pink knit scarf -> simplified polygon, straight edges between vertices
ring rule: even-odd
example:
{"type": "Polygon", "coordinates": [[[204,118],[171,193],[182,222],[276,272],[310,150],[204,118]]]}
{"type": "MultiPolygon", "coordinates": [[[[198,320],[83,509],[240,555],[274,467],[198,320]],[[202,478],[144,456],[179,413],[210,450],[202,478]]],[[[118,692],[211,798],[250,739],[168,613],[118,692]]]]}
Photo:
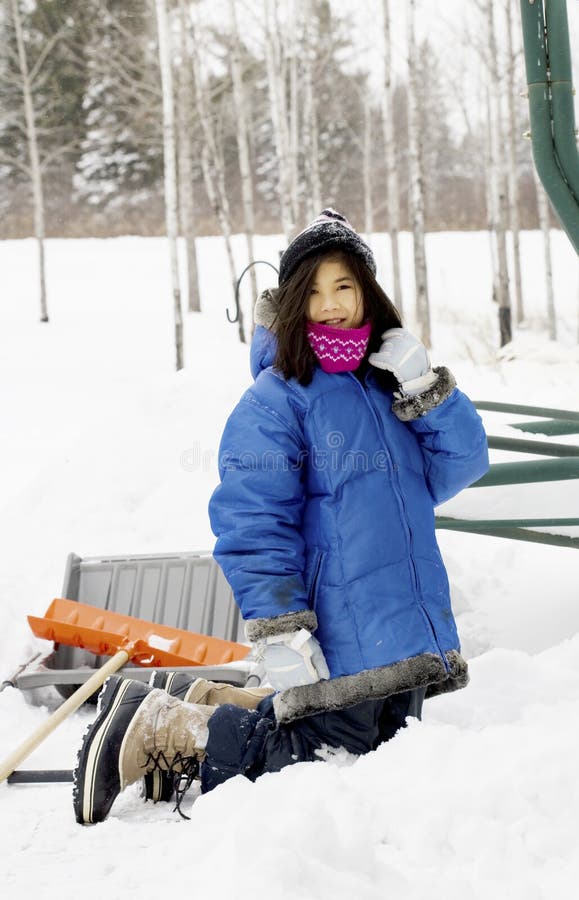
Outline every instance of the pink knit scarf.
{"type": "Polygon", "coordinates": [[[367,322],[358,328],[346,329],[325,325],[320,323],[307,322],[307,336],[310,344],[320,363],[321,368],[326,372],[333,373],[352,371],[358,367],[363,358],[366,351],[371,332],[371,323],[367,322]]]}

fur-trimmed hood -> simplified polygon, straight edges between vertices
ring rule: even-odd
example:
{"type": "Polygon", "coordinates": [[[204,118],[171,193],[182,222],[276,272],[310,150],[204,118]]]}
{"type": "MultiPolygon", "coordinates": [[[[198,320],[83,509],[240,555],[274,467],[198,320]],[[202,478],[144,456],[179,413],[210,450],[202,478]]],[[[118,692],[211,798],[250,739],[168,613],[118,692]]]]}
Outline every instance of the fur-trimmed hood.
{"type": "Polygon", "coordinates": [[[258,295],[254,308],[254,322],[257,327],[259,325],[271,331],[279,310],[278,297],[279,292],[277,288],[269,288],[264,290],[258,295]]]}
{"type": "Polygon", "coordinates": [[[260,293],[256,301],[254,309],[254,318],[255,328],[250,351],[250,366],[252,375],[255,379],[262,370],[272,365],[276,354],[277,344],[273,329],[278,312],[278,304],[277,300],[278,288],[268,288],[260,293]]]}

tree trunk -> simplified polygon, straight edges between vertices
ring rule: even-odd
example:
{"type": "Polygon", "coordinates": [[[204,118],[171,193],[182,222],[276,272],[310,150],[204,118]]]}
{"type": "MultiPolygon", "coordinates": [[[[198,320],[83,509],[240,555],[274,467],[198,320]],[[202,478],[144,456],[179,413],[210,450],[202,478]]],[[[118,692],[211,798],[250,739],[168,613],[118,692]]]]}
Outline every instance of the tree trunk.
{"type": "MultiPolygon", "coordinates": [[[[202,77],[199,44],[195,31],[191,45],[197,106],[204,138],[202,154],[202,170],[209,201],[218,221],[224,239],[232,286],[233,298],[236,298],[237,277],[231,239],[231,224],[229,204],[225,184],[225,166],[222,154],[218,150],[210,109],[210,104],[202,77]]],[[[244,318],[241,306],[236,309],[239,338],[242,343],[246,342],[244,330],[244,318]]]]}
{"type": "Polygon", "coordinates": [[[42,175],[40,164],[36,125],[32,94],[32,86],[28,67],[18,0],[11,0],[11,7],[16,37],[26,124],[26,133],[29,151],[34,213],[34,229],[38,250],[39,272],[40,306],[40,321],[44,323],[49,321],[47,305],[47,299],[45,265],[45,220],[42,175]]]}
{"type": "Polygon", "coordinates": [[[514,92],[515,86],[515,67],[516,59],[514,51],[512,19],[512,3],[507,0],[504,11],[506,18],[508,65],[507,79],[508,119],[508,139],[507,143],[508,157],[508,198],[509,220],[512,237],[513,251],[513,261],[515,288],[516,320],[519,325],[524,320],[524,308],[522,290],[520,247],[519,201],[518,178],[515,136],[517,132],[514,92]]]}
{"type": "Polygon", "coordinates": [[[373,232],[373,213],[372,174],[372,116],[371,99],[367,89],[364,93],[363,103],[364,119],[363,148],[363,173],[364,195],[364,229],[367,242],[371,244],[373,232]]]}
{"type": "Polygon", "coordinates": [[[264,17],[266,25],[265,36],[265,49],[271,114],[278,169],[278,192],[283,232],[287,243],[291,241],[295,228],[291,207],[291,175],[288,150],[289,142],[285,70],[282,62],[278,27],[275,15],[275,8],[271,0],[264,0],[264,17]]]}
{"type": "MultiPolygon", "coordinates": [[[[235,0],[229,0],[231,22],[233,26],[233,44],[230,57],[234,100],[236,111],[238,156],[241,181],[241,187],[248,260],[248,264],[252,264],[255,260],[254,251],[254,214],[253,185],[249,151],[246,94],[243,83],[239,50],[239,44],[240,40],[235,5],[235,0]]],[[[252,295],[252,303],[256,300],[258,291],[255,267],[253,265],[249,271],[252,295]]]]}
{"type": "Polygon", "coordinates": [[[498,270],[498,292],[500,347],[512,341],[512,329],[506,242],[506,179],[502,137],[500,95],[500,82],[494,20],[494,0],[487,0],[487,30],[490,77],[490,130],[493,158],[495,162],[491,184],[494,200],[494,206],[497,213],[496,231],[498,270]]]}
{"type": "Polygon", "coordinates": [[[536,192],[539,223],[543,238],[545,274],[545,283],[546,305],[549,339],[557,340],[557,332],[553,285],[550,231],[550,213],[548,199],[543,186],[538,177],[534,164],[532,166],[536,192]]]}
{"type": "Polygon", "coordinates": [[[431,346],[430,318],[425,238],[423,176],[421,164],[421,149],[420,145],[422,132],[420,116],[417,52],[415,34],[415,0],[409,0],[407,24],[408,40],[408,65],[409,75],[408,98],[409,161],[410,169],[410,207],[414,247],[414,262],[416,297],[416,315],[421,339],[427,348],[431,346]]]}
{"type": "Polygon", "coordinates": [[[299,108],[298,95],[298,53],[297,49],[298,33],[298,28],[296,4],[298,0],[290,0],[289,35],[285,45],[289,47],[289,97],[290,101],[289,116],[289,160],[291,193],[290,194],[291,214],[294,225],[299,221],[298,177],[298,132],[299,128],[298,113],[299,108]]]}
{"type": "Polygon", "coordinates": [[[304,45],[302,53],[304,102],[302,136],[303,140],[305,169],[307,182],[306,195],[306,217],[308,222],[313,220],[321,211],[322,207],[318,149],[318,132],[316,102],[315,93],[313,89],[313,64],[315,40],[312,27],[313,17],[311,6],[311,0],[307,0],[304,18],[304,45]]]}
{"type": "Polygon", "coordinates": [[[394,82],[392,76],[392,56],[389,7],[389,0],[383,0],[384,38],[384,87],[382,99],[382,120],[385,150],[387,175],[387,211],[391,250],[393,281],[393,301],[401,314],[403,309],[403,301],[400,268],[399,241],[399,193],[398,174],[396,162],[396,146],[394,136],[394,82]]]}
{"type": "Polygon", "coordinates": [[[487,225],[490,249],[492,281],[492,302],[498,304],[499,292],[499,273],[497,239],[497,228],[498,214],[496,208],[496,200],[494,187],[497,179],[496,168],[497,163],[492,138],[492,132],[493,128],[491,110],[490,89],[486,91],[487,150],[487,156],[486,160],[487,176],[485,180],[485,187],[487,218],[487,225]]]}
{"type": "Polygon", "coordinates": [[[170,40],[166,4],[165,0],[156,0],[160,68],[163,104],[164,187],[167,237],[169,244],[174,311],[176,364],[177,371],[183,368],[183,329],[177,243],[178,231],[178,215],[174,115],[174,102],[170,40]]]}
{"type": "Polygon", "coordinates": [[[186,245],[188,288],[188,311],[193,312],[201,311],[196,241],[196,235],[191,128],[191,117],[194,106],[194,97],[188,37],[190,30],[188,22],[188,12],[186,0],[179,0],[180,32],[181,45],[180,49],[181,61],[178,95],[179,137],[178,175],[179,191],[179,205],[181,232],[184,237],[186,245]]]}

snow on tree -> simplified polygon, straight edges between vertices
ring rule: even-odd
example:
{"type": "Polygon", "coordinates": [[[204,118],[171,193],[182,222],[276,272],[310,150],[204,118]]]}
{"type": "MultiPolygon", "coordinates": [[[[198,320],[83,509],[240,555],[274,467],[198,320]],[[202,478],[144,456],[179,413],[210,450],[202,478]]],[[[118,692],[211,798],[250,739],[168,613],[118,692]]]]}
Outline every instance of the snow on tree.
{"type": "Polygon", "coordinates": [[[145,214],[151,202],[151,195],[159,195],[163,169],[162,112],[162,95],[160,82],[155,17],[153,1],[127,4],[118,0],[87,0],[87,14],[91,13],[89,35],[86,46],[88,81],[84,98],[85,134],[77,163],[74,184],[78,198],[103,211],[103,217],[128,204],[135,212],[135,216],[145,214]]]}

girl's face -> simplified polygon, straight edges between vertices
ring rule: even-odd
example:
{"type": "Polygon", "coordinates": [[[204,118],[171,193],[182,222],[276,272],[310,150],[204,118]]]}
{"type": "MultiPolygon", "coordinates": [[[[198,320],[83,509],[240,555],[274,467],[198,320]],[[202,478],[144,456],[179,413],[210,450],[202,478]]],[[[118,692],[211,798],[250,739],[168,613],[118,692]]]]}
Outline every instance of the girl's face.
{"type": "Polygon", "coordinates": [[[309,300],[307,316],[309,321],[345,329],[356,328],[362,324],[364,315],[364,307],[361,287],[350,271],[341,260],[329,258],[321,261],[317,269],[309,300]]]}

